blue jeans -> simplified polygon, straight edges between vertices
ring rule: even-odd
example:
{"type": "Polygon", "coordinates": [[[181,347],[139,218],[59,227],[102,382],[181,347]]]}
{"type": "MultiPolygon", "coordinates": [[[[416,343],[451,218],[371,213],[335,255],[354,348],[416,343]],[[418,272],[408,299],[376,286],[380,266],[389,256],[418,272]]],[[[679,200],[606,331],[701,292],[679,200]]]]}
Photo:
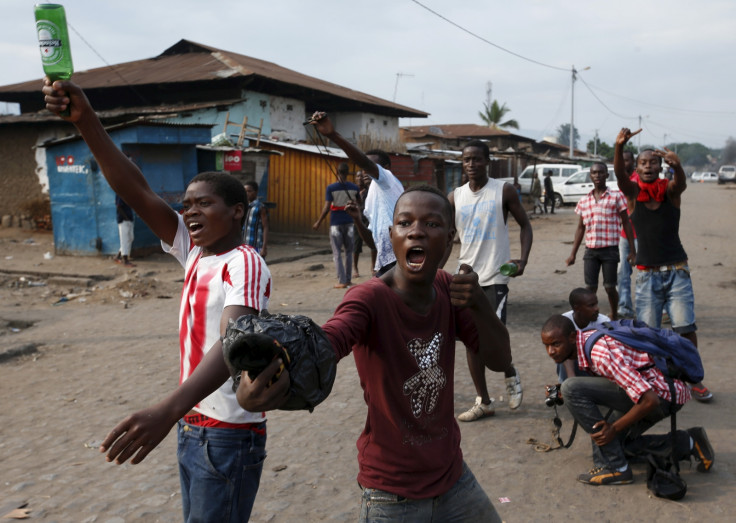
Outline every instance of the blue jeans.
{"type": "MultiPolygon", "coordinates": [[[[602,377],[571,377],[562,382],[562,393],[565,403],[573,417],[584,431],[590,434],[594,424],[604,419],[600,407],[614,410],[608,421],[613,422],[631,409],[635,405],[623,389],[609,379],[602,377]]],[[[602,447],[592,442],[594,466],[621,469],[627,466],[629,458],[644,458],[648,453],[669,456],[671,444],[671,437],[669,433],[656,435],[643,435],[648,429],[661,420],[669,416],[671,412],[670,402],[660,398],[660,404],[644,418],[633,424],[628,429],[618,433],[617,438],[602,447]]],[[[677,430],[676,456],[678,460],[686,459],[690,454],[690,438],[686,431],[677,430]]],[[[681,406],[675,406],[674,411],[678,411],[681,406]]]]}
{"type": "MultiPolygon", "coordinates": [[[[626,237],[621,237],[619,244],[619,256],[620,258],[617,277],[619,298],[618,309],[618,315],[622,317],[634,317],[634,312],[631,290],[631,276],[633,269],[627,258],[630,252],[629,243],[626,237]]],[[[635,238],[634,243],[638,250],[638,240],[635,238]]]]}
{"type": "Polygon", "coordinates": [[[266,442],[265,421],[259,425],[260,434],[252,430],[207,428],[187,424],[180,420],[178,424],[178,457],[184,519],[185,523],[224,522],[243,522],[249,519],[258,488],[263,465],[266,455],[265,446],[266,442]]]}
{"type": "Polygon", "coordinates": [[[671,319],[672,329],[679,334],[685,334],[696,331],[694,307],[694,296],[689,267],[685,267],[680,269],[660,271],[640,270],[637,275],[636,282],[636,310],[638,320],[646,322],[650,327],[661,328],[662,310],[667,310],[671,319]]]}
{"type": "Polygon", "coordinates": [[[338,280],[340,284],[347,284],[351,283],[353,262],[352,260],[354,245],[354,227],[353,223],[346,223],[348,224],[334,225],[330,226],[330,242],[337,274],[338,280]],[[344,248],[344,264],[341,256],[341,252],[344,248]]]}
{"type": "Polygon", "coordinates": [[[443,522],[502,522],[488,497],[468,467],[464,462],[462,476],[445,494],[432,498],[411,500],[381,490],[368,488],[363,489],[359,521],[363,523],[386,522],[423,523],[432,521],[443,522]]]}

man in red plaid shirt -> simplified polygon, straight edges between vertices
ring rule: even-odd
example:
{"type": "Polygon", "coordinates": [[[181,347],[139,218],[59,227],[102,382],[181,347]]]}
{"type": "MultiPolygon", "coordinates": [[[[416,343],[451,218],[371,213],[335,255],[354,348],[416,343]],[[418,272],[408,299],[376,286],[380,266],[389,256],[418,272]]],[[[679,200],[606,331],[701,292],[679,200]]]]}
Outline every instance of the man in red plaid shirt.
{"type": "Polygon", "coordinates": [[[575,209],[579,217],[571,254],[566,261],[567,266],[573,265],[580,245],[584,236],[586,246],[584,257],[584,279],[586,287],[595,293],[598,287],[599,272],[603,272],[603,285],[608,297],[611,312],[610,316],[613,321],[617,319],[618,300],[617,283],[617,267],[619,260],[619,236],[622,226],[630,246],[629,262],[633,264],[636,254],[633,231],[628,217],[626,200],[621,192],[611,190],[607,187],[608,169],[604,163],[595,162],[590,169],[590,176],[594,186],[593,190],[579,201],[575,209]]]}
{"type": "MultiPolygon", "coordinates": [[[[625,345],[605,334],[593,345],[588,362],[584,350],[585,341],[594,331],[577,331],[570,319],[560,315],[554,315],[548,319],[542,330],[541,337],[548,355],[558,364],[575,359],[580,369],[587,371],[591,377],[569,377],[561,385],[561,394],[568,409],[581,428],[592,436],[594,469],[577,477],[580,482],[595,485],[614,485],[631,483],[634,479],[627,459],[644,457],[648,454],[670,456],[671,434],[643,435],[653,425],[679,410],[691,397],[689,389],[681,380],[673,380],[675,396],[673,400],[668,382],[649,354],[625,345]],[[609,408],[613,411],[610,417],[603,417],[600,407],[609,408]]],[[[679,461],[694,457],[698,462],[697,471],[709,472],[714,460],[714,453],[703,427],[694,427],[687,430],[677,430],[675,455],[679,461]]]]}

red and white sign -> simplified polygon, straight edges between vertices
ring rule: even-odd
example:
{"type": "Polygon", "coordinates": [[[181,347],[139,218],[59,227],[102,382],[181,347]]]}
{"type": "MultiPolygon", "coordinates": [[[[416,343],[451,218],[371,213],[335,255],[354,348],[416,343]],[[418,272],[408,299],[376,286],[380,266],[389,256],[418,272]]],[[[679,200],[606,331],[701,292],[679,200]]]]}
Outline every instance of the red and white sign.
{"type": "Polygon", "coordinates": [[[242,171],[242,151],[228,151],[224,153],[224,171],[242,171]]]}

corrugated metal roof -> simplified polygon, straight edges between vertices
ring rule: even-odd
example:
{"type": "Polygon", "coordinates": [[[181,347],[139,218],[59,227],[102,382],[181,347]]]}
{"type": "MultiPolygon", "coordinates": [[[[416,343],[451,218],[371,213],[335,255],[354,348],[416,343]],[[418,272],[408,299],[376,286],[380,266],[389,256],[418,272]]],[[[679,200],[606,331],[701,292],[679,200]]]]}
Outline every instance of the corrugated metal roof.
{"type": "Polygon", "coordinates": [[[415,139],[430,136],[446,139],[450,139],[472,137],[480,138],[485,137],[512,136],[518,136],[504,130],[475,124],[448,124],[444,125],[437,125],[415,126],[402,127],[401,129],[408,133],[410,137],[415,139]]]}
{"type": "MultiPolygon", "coordinates": [[[[85,89],[117,88],[124,85],[133,86],[172,84],[191,84],[195,82],[211,82],[239,79],[245,83],[269,80],[285,86],[289,85],[322,93],[382,109],[387,113],[409,117],[427,117],[427,113],[306,75],[269,62],[185,40],[180,41],[157,57],[76,72],[73,80],[85,89]]],[[[6,101],[19,101],[20,96],[32,93],[38,96],[40,88],[38,79],[0,87],[0,98],[6,101]]]]}

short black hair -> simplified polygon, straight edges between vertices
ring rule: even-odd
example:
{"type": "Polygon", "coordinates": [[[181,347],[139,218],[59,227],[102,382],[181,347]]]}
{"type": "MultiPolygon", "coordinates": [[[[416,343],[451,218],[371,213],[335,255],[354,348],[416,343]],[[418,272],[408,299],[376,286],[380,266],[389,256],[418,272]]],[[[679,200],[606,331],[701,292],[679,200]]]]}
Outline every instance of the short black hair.
{"type": "Polygon", "coordinates": [[[603,166],[603,167],[607,174],[608,172],[608,166],[603,162],[599,161],[595,161],[591,166],[591,171],[593,166],[598,165],[603,166]]]}
{"type": "Polygon", "coordinates": [[[472,140],[464,145],[463,150],[470,147],[475,147],[481,149],[484,157],[486,159],[490,158],[490,151],[488,145],[484,142],[480,140],[472,140]]]}
{"type": "Polygon", "coordinates": [[[569,295],[569,304],[573,309],[577,305],[586,297],[595,294],[592,290],[583,287],[579,287],[572,290],[569,295]]]}
{"type": "Polygon", "coordinates": [[[345,176],[349,174],[349,166],[346,162],[342,162],[338,165],[337,169],[337,173],[345,176]]]}
{"type": "Polygon", "coordinates": [[[407,188],[399,197],[394,208],[394,215],[399,204],[398,203],[404,195],[414,192],[426,192],[434,194],[440,197],[443,201],[443,212],[446,216],[450,227],[454,226],[452,207],[446,195],[436,187],[425,184],[418,185],[414,185],[407,188]]]}
{"type": "Polygon", "coordinates": [[[247,202],[247,198],[244,187],[241,182],[231,175],[219,172],[210,171],[208,172],[203,172],[197,175],[190,181],[188,185],[198,182],[205,182],[210,184],[215,194],[222,198],[228,206],[232,206],[241,203],[246,207],[248,206],[247,202]]]}
{"type": "MultiPolygon", "coordinates": [[[[651,148],[645,148],[640,151],[638,156],[637,157],[637,163],[641,155],[646,152],[655,153],[655,149],[651,148]]],[[[659,165],[662,165],[662,158],[655,154],[654,155],[658,160],[659,165]]]]}
{"type": "Polygon", "coordinates": [[[559,328],[564,336],[568,336],[576,330],[571,319],[559,314],[554,314],[547,319],[542,328],[543,333],[559,328]]]}
{"type": "Polygon", "coordinates": [[[624,150],[622,153],[622,155],[631,155],[632,159],[632,160],[636,161],[636,156],[633,151],[629,150],[624,150]]]}
{"type": "Polygon", "coordinates": [[[244,183],[244,186],[248,186],[252,188],[253,190],[257,192],[259,188],[259,186],[257,182],[253,180],[249,180],[244,183]]]}
{"type": "Polygon", "coordinates": [[[384,151],[380,149],[372,149],[364,153],[367,156],[377,156],[379,161],[376,163],[385,169],[390,169],[391,165],[391,161],[389,155],[384,151]]]}

